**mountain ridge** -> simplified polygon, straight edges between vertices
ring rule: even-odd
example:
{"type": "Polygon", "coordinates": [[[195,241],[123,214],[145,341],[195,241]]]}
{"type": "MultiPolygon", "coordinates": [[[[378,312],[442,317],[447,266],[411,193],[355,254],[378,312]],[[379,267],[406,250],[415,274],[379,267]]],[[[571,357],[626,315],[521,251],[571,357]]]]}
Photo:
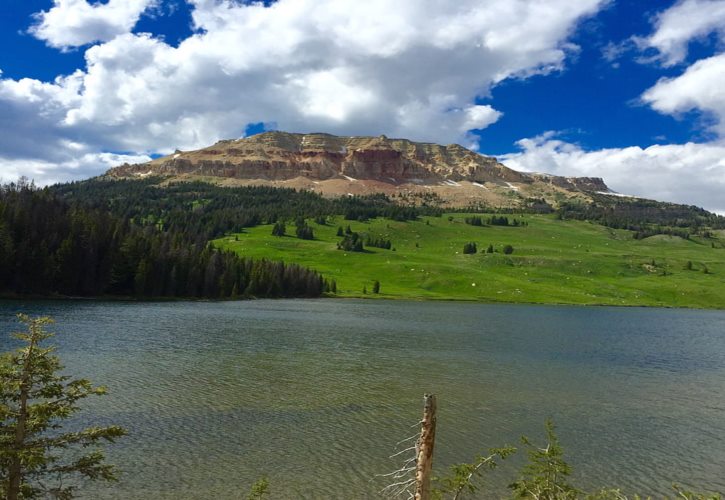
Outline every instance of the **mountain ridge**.
{"type": "Polygon", "coordinates": [[[192,151],[181,151],[141,164],[126,164],[110,169],[105,176],[109,178],[141,178],[151,175],[182,179],[200,178],[226,185],[264,184],[313,190],[325,195],[368,194],[379,192],[394,194],[436,193],[448,206],[466,206],[478,203],[504,207],[518,207],[527,199],[542,199],[554,205],[563,200],[576,199],[590,201],[590,193],[611,193],[602,178],[580,177],[563,177],[547,174],[519,172],[503,165],[495,158],[482,155],[457,144],[443,145],[382,136],[339,136],[323,133],[304,134],[273,131],[235,140],[221,140],[211,146],[192,151]]]}

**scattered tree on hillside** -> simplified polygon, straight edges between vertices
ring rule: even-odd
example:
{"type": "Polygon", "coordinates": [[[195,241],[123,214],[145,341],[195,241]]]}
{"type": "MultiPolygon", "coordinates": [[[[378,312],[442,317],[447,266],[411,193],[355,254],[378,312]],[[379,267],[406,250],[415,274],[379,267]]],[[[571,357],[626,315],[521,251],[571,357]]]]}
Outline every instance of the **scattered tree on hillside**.
{"type": "Polygon", "coordinates": [[[337,248],[345,251],[362,252],[364,249],[363,240],[359,233],[355,232],[351,232],[350,234],[346,234],[342,240],[337,244],[337,248]]]}
{"type": "Polygon", "coordinates": [[[469,242],[464,244],[463,251],[464,254],[473,254],[477,253],[477,248],[476,243],[472,242],[469,242]]]}
{"type": "Polygon", "coordinates": [[[280,237],[285,235],[286,231],[286,228],[284,223],[280,221],[276,222],[272,230],[272,235],[280,237]]]}
{"type": "Polygon", "coordinates": [[[382,236],[374,236],[368,235],[365,239],[365,245],[368,246],[385,249],[391,249],[392,245],[391,241],[382,236]]]}
{"type": "Polygon", "coordinates": [[[116,477],[112,466],[105,463],[103,453],[97,446],[104,442],[111,442],[127,433],[120,426],[92,427],[72,432],[61,432],[61,421],[72,417],[78,410],[77,402],[89,396],[105,394],[106,388],[92,386],[88,380],[71,378],[60,374],[62,367],[53,347],[44,347],[41,343],[53,335],[45,331],[45,326],[53,322],[49,317],[34,318],[19,314],[20,321],[27,325],[27,331],[15,334],[24,344],[22,348],[0,356],[0,491],[2,498],[13,500],[38,497],[42,495],[64,499],[73,498],[76,487],[61,482],[64,477],[78,475],[91,480],[114,481],[116,477]],[[79,453],[67,453],[71,450],[79,453]]]}
{"type": "Polygon", "coordinates": [[[296,227],[296,234],[298,238],[306,240],[310,240],[314,239],[314,236],[312,228],[306,224],[296,227]]]}
{"type": "Polygon", "coordinates": [[[512,254],[514,251],[514,249],[512,245],[511,245],[508,244],[503,247],[503,253],[507,255],[512,254]]]}
{"type": "Polygon", "coordinates": [[[373,284],[372,291],[373,294],[378,294],[380,291],[380,282],[377,280],[375,280],[373,284]]]}
{"type": "Polygon", "coordinates": [[[507,217],[505,216],[491,216],[488,221],[490,225],[499,226],[507,226],[509,225],[509,221],[507,217]]]}

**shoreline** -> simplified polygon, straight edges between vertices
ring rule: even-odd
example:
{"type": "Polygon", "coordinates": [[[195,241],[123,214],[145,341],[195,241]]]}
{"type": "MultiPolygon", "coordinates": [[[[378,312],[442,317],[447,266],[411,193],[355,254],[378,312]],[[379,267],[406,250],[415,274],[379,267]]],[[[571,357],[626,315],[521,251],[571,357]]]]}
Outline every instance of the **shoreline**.
{"type": "Polygon", "coordinates": [[[97,296],[93,297],[52,295],[0,295],[0,300],[9,301],[22,301],[26,300],[41,301],[116,302],[141,303],[194,302],[242,302],[260,300],[316,300],[323,299],[346,300],[368,300],[372,301],[381,300],[421,302],[449,302],[494,305],[564,306],[573,307],[605,307],[628,308],[669,309],[706,311],[725,311],[725,307],[690,306],[666,304],[639,304],[635,303],[625,304],[558,302],[546,302],[489,300],[469,299],[457,297],[427,297],[378,294],[356,295],[325,295],[318,297],[253,297],[220,299],[188,297],[162,297],[140,298],[117,296],[97,296]]]}

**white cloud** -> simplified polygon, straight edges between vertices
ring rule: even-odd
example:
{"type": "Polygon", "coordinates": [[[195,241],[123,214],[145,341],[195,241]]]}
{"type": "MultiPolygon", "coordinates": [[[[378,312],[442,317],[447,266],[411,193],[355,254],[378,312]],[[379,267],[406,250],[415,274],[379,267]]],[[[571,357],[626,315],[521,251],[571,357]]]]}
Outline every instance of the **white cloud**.
{"type": "Polygon", "coordinates": [[[640,38],[635,38],[635,42],[643,49],[650,48],[654,49],[659,53],[654,59],[659,61],[667,67],[682,62],[687,55],[689,42],[694,39],[701,39],[716,31],[721,39],[725,36],[725,0],[683,0],[678,2],[673,6],[657,15],[655,19],[655,32],[648,37],[640,38]]]}
{"type": "MultiPolygon", "coordinates": [[[[638,148],[627,148],[623,150],[606,150],[608,158],[619,159],[626,152],[642,163],[642,170],[653,173],[640,187],[652,196],[660,192],[668,199],[702,205],[725,213],[725,200],[722,195],[725,184],[725,140],[725,54],[721,53],[694,62],[677,77],[663,78],[642,94],[641,100],[660,113],[677,116],[692,111],[701,111],[719,140],[708,144],[694,144],[655,146],[642,150],[638,148]],[[662,177],[662,182],[655,179],[658,172],[662,177]]],[[[725,0],[682,0],[655,17],[655,31],[648,37],[634,39],[640,49],[655,49],[658,55],[648,60],[660,62],[664,66],[672,66],[685,60],[690,42],[715,33],[721,43],[725,35],[725,0]]],[[[627,171],[626,166],[614,172],[627,171]]]]}
{"type": "Polygon", "coordinates": [[[552,173],[557,175],[603,177],[611,189],[621,193],[654,199],[696,205],[725,215],[725,144],[719,143],[699,144],[693,143],[666,145],[655,145],[645,148],[636,147],[614,148],[586,151],[577,145],[556,139],[552,131],[537,137],[524,139],[518,142],[522,152],[505,155],[499,159],[508,166],[517,170],[552,173]]]}
{"type": "MultiPolygon", "coordinates": [[[[676,115],[695,110],[701,111],[714,122],[713,130],[721,137],[725,137],[725,87],[722,83],[725,79],[725,54],[721,53],[694,62],[679,77],[663,78],[641,95],[642,101],[660,113],[676,115]]],[[[721,44],[725,38],[725,0],[680,0],[673,6],[659,13],[654,19],[654,32],[646,37],[634,37],[633,41],[642,50],[655,50],[656,56],[642,58],[646,62],[658,62],[666,67],[681,63],[687,58],[690,41],[702,39],[714,33],[721,44]]]]}
{"type": "Polygon", "coordinates": [[[51,47],[62,49],[77,47],[99,41],[108,41],[119,35],[130,32],[139,19],[142,13],[156,4],[157,0],[110,0],[106,3],[90,3],[85,0],[54,0],[54,6],[47,11],[42,11],[34,15],[36,23],[30,28],[30,33],[39,39],[44,41],[51,47]]]}
{"type": "Polygon", "coordinates": [[[86,153],[58,162],[49,162],[41,160],[10,159],[0,156],[0,182],[8,182],[23,176],[33,180],[39,185],[47,185],[74,180],[82,180],[88,178],[89,171],[105,170],[124,163],[137,163],[150,161],[150,157],[143,155],[129,155],[109,153],[86,153]]]}
{"type": "Polygon", "coordinates": [[[712,115],[716,121],[714,129],[721,137],[725,136],[725,53],[697,61],[678,77],[660,80],[656,85],[646,91],[642,96],[642,100],[656,110],[662,113],[675,115],[697,109],[712,115]]]}
{"type": "MultiPolygon", "coordinates": [[[[467,130],[486,127],[501,117],[490,105],[476,105],[476,97],[487,96],[491,86],[507,78],[521,78],[562,68],[568,53],[577,49],[566,41],[580,19],[597,12],[604,0],[506,0],[442,2],[438,0],[369,0],[280,0],[267,8],[257,3],[246,4],[230,0],[190,0],[195,34],[173,47],[150,35],[126,32],[150,2],[137,0],[122,15],[112,16],[112,27],[102,33],[83,29],[64,31],[72,19],[87,19],[88,2],[58,0],[51,11],[41,14],[36,34],[58,47],[78,45],[95,38],[108,41],[90,47],[85,53],[87,68],[48,84],[32,80],[0,80],[0,109],[6,112],[0,151],[6,158],[30,158],[56,162],[59,140],[69,140],[99,151],[163,152],[205,146],[221,138],[239,137],[248,123],[274,122],[281,130],[398,136],[445,143],[467,141],[467,130]],[[10,130],[16,120],[24,131],[45,143],[36,152],[20,132],[10,130]],[[53,11],[66,14],[52,19],[53,11]]],[[[119,6],[121,1],[91,6],[95,15],[119,6]]]]}

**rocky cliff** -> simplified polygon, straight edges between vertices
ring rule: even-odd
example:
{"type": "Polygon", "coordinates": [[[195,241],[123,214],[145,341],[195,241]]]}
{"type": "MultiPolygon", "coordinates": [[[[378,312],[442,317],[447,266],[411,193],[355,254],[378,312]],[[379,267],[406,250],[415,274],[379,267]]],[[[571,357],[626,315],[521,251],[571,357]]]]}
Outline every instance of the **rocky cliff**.
{"type": "Polygon", "coordinates": [[[200,150],[175,153],[143,164],[124,165],[111,169],[106,175],[113,178],[140,177],[151,175],[187,178],[201,177],[229,184],[261,183],[314,189],[326,194],[361,194],[375,192],[435,192],[451,205],[465,205],[479,202],[511,207],[527,197],[544,198],[551,201],[561,197],[584,196],[589,192],[609,191],[602,180],[593,178],[571,178],[517,172],[499,163],[495,158],[484,156],[456,144],[446,146],[384,137],[343,137],[320,133],[302,134],[279,132],[267,132],[238,140],[222,140],[211,146],[200,150]]]}

